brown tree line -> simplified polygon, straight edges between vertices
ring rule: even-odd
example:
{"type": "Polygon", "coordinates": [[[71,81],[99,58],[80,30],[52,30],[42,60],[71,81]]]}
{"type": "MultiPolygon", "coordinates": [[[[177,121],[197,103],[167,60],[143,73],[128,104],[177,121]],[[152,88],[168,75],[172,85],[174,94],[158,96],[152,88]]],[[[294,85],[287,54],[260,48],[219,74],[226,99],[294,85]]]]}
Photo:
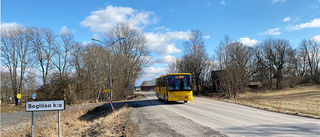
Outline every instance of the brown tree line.
{"type": "Polygon", "coordinates": [[[94,42],[84,45],[76,41],[74,36],[71,32],[67,32],[56,34],[51,30],[47,28],[31,27],[20,27],[5,28],[1,29],[1,95],[1,99],[4,103],[9,100],[9,96],[13,98],[17,105],[18,101],[16,95],[20,93],[23,96],[28,96],[38,90],[44,91],[43,99],[65,99],[71,102],[78,101],[91,100],[100,101],[105,94],[102,94],[102,90],[108,88],[110,82],[109,77],[109,66],[112,66],[113,97],[116,100],[120,100],[130,96],[132,92],[128,87],[133,86],[137,78],[141,76],[143,67],[145,67],[149,60],[144,57],[149,55],[149,51],[147,48],[146,41],[143,33],[135,29],[131,28],[128,24],[122,23],[116,23],[114,27],[104,32],[101,38],[106,45],[100,43],[94,42]],[[121,37],[125,37],[125,39],[112,45],[109,44],[121,37]],[[111,63],[109,63],[109,56],[111,56],[111,63]],[[71,86],[75,90],[70,91],[71,86]],[[34,73],[39,72],[39,74],[34,73]]]}
{"type": "Polygon", "coordinates": [[[230,97],[236,97],[237,95],[245,92],[250,81],[257,81],[262,82],[263,88],[274,89],[280,89],[286,87],[293,87],[299,84],[310,83],[320,84],[320,42],[309,39],[310,40],[303,39],[300,44],[296,49],[292,48],[292,44],[287,39],[280,39],[268,38],[264,40],[259,44],[254,46],[247,46],[239,42],[232,41],[228,35],[224,36],[216,50],[212,59],[209,59],[205,49],[205,45],[202,38],[202,33],[197,30],[192,30],[189,40],[184,43],[185,47],[185,52],[181,59],[177,59],[169,64],[169,72],[173,73],[182,72],[188,72],[192,74],[196,88],[193,89],[199,94],[205,94],[205,89],[212,90],[207,88],[212,82],[210,78],[210,73],[214,70],[218,70],[221,80],[223,91],[230,97]]]}

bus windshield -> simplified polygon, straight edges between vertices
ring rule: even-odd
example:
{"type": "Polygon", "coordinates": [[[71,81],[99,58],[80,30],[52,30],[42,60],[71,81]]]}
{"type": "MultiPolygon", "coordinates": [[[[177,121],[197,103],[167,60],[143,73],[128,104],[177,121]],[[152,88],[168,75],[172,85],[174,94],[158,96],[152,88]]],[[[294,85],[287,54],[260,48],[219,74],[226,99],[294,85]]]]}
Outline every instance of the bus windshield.
{"type": "Polygon", "coordinates": [[[171,75],[173,76],[168,76],[169,84],[169,89],[167,90],[174,91],[183,91],[188,90],[190,91],[192,86],[191,83],[191,76],[189,75],[171,75]]]}

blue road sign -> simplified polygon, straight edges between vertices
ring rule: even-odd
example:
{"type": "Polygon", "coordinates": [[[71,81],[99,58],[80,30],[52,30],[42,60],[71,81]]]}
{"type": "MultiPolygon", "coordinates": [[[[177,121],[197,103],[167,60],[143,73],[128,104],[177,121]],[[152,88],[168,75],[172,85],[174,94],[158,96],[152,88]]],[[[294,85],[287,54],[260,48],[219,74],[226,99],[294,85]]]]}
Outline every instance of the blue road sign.
{"type": "Polygon", "coordinates": [[[36,99],[36,94],[33,94],[32,97],[34,99],[36,99]]]}

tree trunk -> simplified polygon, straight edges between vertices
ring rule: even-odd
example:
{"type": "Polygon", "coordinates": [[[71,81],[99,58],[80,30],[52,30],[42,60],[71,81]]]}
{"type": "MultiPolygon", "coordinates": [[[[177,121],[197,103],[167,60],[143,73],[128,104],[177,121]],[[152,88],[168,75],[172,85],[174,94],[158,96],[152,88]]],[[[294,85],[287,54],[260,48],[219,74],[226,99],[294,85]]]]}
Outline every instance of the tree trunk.
{"type": "Polygon", "coordinates": [[[15,106],[19,105],[18,104],[18,97],[17,99],[16,94],[14,98],[15,98],[15,106]]]}
{"type": "Polygon", "coordinates": [[[196,86],[198,94],[198,96],[200,96],[199,85],[199,78],[197,76],[196,81],[196,86]]]}

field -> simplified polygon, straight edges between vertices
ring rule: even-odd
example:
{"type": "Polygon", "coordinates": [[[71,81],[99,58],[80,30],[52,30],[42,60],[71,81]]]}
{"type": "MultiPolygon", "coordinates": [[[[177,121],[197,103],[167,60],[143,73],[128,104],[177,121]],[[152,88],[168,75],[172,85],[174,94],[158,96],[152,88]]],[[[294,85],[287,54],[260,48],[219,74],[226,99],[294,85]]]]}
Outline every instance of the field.
{"type": "Polygon", "coordinates": [[[257,108],[278,112],[279,106],[281,102],[280,113],[292,114],[297,115],[316,118],[320,118],[320,86],[318,85],[316,86],[311,86],[294,88],[290,88],[282,90],[277,90],[251,91],[244,94],[239,95],[237,99],[221,99],[224,101],[236,103],[257,108]],[[283,91],[285,96],[282,97],[283,91]],[[282,99],[282,103],[281,100],[282,99]]]}

